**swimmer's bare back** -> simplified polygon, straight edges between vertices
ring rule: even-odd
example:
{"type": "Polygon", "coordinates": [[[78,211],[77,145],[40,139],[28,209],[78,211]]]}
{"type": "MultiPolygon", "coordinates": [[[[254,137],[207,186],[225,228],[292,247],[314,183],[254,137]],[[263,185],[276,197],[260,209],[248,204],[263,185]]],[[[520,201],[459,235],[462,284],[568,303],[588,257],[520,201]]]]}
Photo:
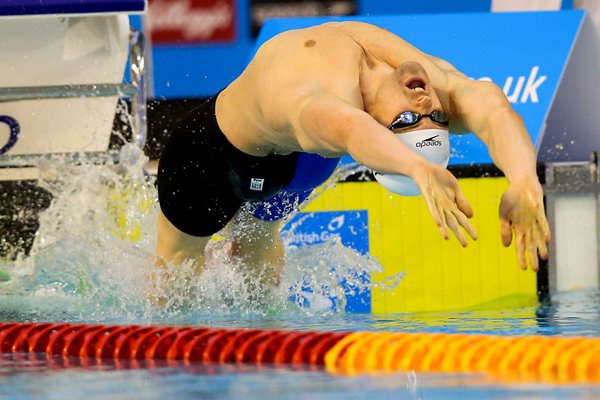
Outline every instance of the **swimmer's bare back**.
{"type": "Polygon", "coordinates": [[[363,107],[359,81],[359,70],[364,54],[363,50],[346,32],[335,26],[324,25],[301,30],[288,31],[276,36],[264,44],[246,69],[221,95],[217,102],[217,115],[219,124],[232,143],[242,151],[258,156],[273,153],[286,154],[294,151],[317,152],[325,156],[340,156],[340,153],[323,154],[323,143],[312,143],[310,138],[304,134],[297,118],[303,104],[313,95],[326,93],[340,98],[358,108],[363,107]]]}
{"type": "Polygon", "coordinates": [[[243,73],[223,91],[217,102],[217,118],[222,129],[232,144],[246,153],[258,156],[274,153],[285,154],[295,151],[313,152],[328,157],[338,157],[342,155],[337,148],[329,148],[326,143],[316,141],[304,132],[299,121],[299,113],[303,105],[316,95],[334,96],[359,109],[364,109],[362,85],[368,84],[368,74],[386,73],[404,61],[415,60],[423,64],[435,82],[442,74],[430,57],[396,36],[386,31],[393,40],[393,45],[377,43],[375,32],[381,33],[381,28],[357,22],[333,22],[313,27],[283,32],[264,43],[243,73]]]}

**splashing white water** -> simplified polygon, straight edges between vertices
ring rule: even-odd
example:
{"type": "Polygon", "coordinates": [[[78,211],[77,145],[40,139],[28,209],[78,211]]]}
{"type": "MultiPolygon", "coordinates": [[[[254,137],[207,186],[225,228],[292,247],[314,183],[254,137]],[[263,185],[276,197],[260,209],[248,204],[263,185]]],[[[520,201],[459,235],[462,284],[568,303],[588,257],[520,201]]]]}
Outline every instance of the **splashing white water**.
{"type": "Polygon", "coordinates": [[[198,277],[191,263],[169,267],[157,278],[168,281],[165,286],[169,288],[166,305],[160,307],[153,305],[148,300],[154,268],[155,226],[158,208],[153,178],[144,173],[146,158],[138,147],[127,143],[121,150],[119,166],[96,165],[92,163],[74,166],[59,159],[48,159],[39,165],[40,173],[39,185],[53,195],[52,205],[39,216],[40,225],[29,257],[19,259],[6,267],[13,276],[11,281],[0,286],[0,308],[23,314],[24,318],[49,320],[122,321],[148,320],[154,318],[174,318],[191,314],[265,313],[282,312],[319,314],[345,311],[347,296],[370,290],[370,284],[364,277],[382,269],[375,260],[345,247],[335,238],[321,244],[286,251],[286,267],[279,286],[274,288],[261,285],[261,276],[227,255],[227,242],[213,242],[209,249],[213,256],[198,277]]]}

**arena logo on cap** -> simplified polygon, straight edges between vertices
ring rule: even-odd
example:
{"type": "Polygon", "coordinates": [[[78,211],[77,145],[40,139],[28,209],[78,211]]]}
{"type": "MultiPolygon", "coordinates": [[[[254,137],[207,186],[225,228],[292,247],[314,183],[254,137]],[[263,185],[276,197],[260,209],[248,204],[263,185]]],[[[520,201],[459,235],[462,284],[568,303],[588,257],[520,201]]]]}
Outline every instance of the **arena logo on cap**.
{"type": "Polygon", "coordinates": [[[235,0],[151,0],[149,7],[149,19],[152,42],[157,43],[183,43],[222,42],[229,42],[235,40],[235,0]]]}

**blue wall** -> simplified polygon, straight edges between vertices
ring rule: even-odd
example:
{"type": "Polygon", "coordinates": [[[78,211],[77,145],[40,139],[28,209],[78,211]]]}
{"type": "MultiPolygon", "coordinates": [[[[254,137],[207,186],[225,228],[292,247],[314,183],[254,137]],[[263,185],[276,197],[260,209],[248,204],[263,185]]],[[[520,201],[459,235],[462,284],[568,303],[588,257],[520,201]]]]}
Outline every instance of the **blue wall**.
{"type": "Polygon", "coordinates": [[[172,45],[152,46],[153,59],[152,71],[154,78],[154,98],[206,97],[216,93],[242,72],[248,62],[254,46],[254,40],[251,36],[251,31],[249,13],[249,0],[236,0],[237,24],[236,41],[231,43],[176,46],[172,45]]]}

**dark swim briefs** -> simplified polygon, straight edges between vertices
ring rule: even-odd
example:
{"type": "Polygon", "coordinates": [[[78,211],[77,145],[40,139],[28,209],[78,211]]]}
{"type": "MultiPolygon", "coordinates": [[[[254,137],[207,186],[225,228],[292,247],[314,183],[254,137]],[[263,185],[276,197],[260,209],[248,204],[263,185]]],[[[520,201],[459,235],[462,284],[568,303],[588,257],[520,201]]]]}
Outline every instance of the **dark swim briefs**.
{"type": "Polygon", "coordinates": [[[268,221],[275,221],[287,215],[306,199],[315,187],[319,186],[332,174],[340,158],[325,158],[318,155],[305,153],[292,153],[288,155],[268,155],[264,157],[251,156],[235,148],[227,139],[218,126],[215,113],[216,96],[209,99],[182,120],[172,134],[163,151],[158,165],[157,186],[161,210],[168,220],[182,232],[196,236],[210,236],[224,227],[244,203],[248,202],[255,217],[268,221]]]}

